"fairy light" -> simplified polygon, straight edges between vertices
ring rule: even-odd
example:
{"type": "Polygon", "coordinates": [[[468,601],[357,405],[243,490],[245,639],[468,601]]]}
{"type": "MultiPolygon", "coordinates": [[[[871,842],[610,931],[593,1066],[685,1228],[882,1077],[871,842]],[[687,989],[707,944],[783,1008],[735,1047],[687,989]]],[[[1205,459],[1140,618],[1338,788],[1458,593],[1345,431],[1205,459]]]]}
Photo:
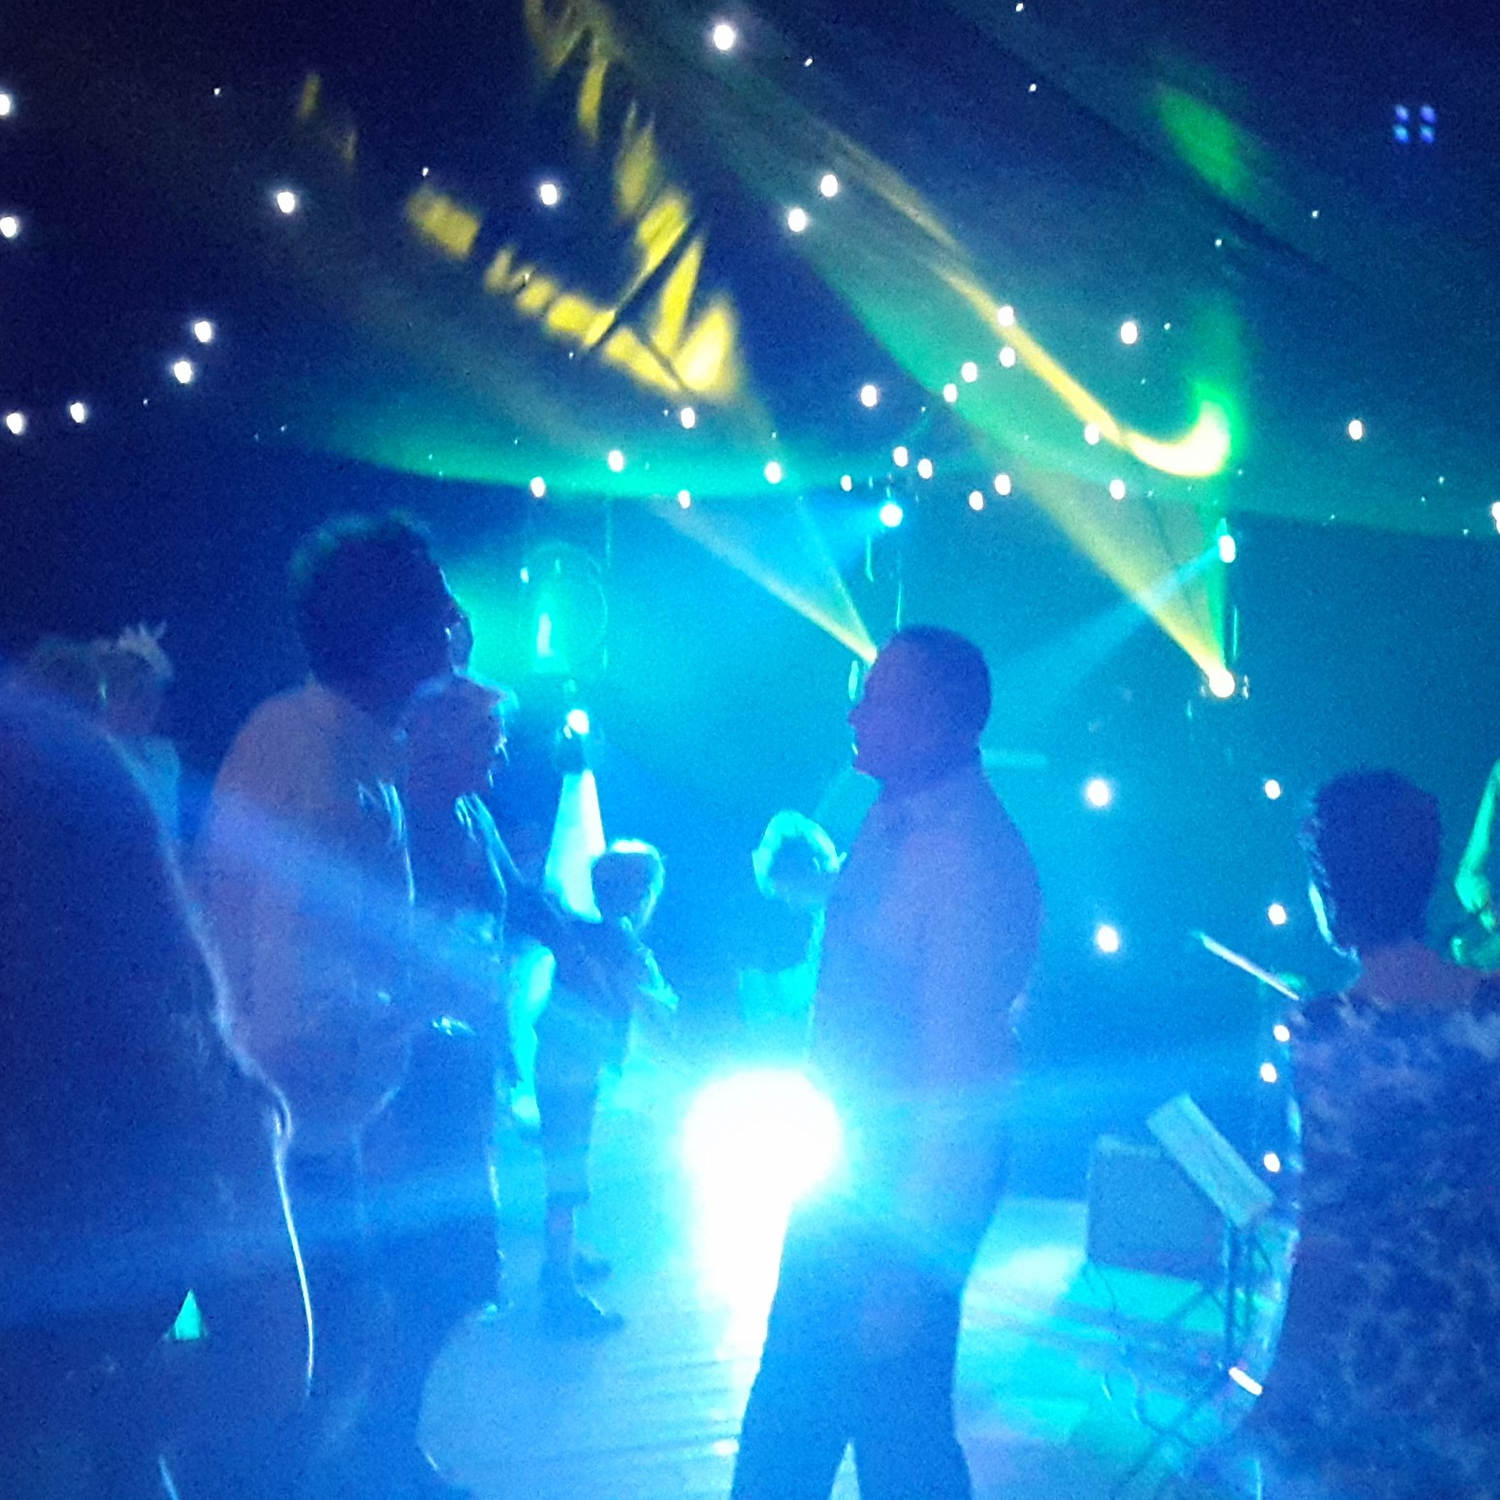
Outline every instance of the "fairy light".
{"type": "Polygon", "coordinates": [[[1014,326],[1016,319],[1015,308],[1009,304],[1003,304],[997,310],[997,323],[1002,327],[1014,326]]]}
{"type": "Polygon", "coordinates": [[[538,499],[544,498],[548,490],[544,477],[536,476],[530,480],[529,489],[532,496],[538,499]]]}
{"type": "Polygon", "coordinates": [[[843,474],[840,478],[839,483],[841,490],[846,493],[851,492],[853,487],[853,480],[851,475],[847,474],[843,474]]]}
{"type": "Polygon", "coordinates": [[[904,445],[897,445],[892,452],[892,461],[898,467],[906,467],[910,461],[909,449],[904,445]]]}
{"type": "Polygon", "coordinates": [[[273,198],[274,204],[278,211],[285,216],[290,216],[296,213],[300,205],[299,195],[294,191],[286,187],[275,191],[273,198]]]}
{"type": "Polygon", "coordinates": [[[0,215],[0,236],[8,240],[14,240],[19,235],[21,228],[21,222],[18,216],[12,214],[0,215]]]}
{"type": "Polygon", "coordinates": [[[612,448],[607,455],[606,459],[607,465],[611,471],[617,474],[623,472],[626,466],[626,457],[622,450],[612,448]]]}
{"type": "Polygon", "coordinates": [[[213,341],[216,333],[215,325],[209,319],[197,319],[192,322],[190,329],[192,335],[200,344],[207,345],[213,341]]]}
{"type": "Polygon", "coordinates": [[[23,436],[27,429],[28,421],[25,412],[14,410],[7,413],[4,418],[4,423],[9,432],[14,436],[19,437],[23,436]]]}
{"type": "Polygon", "coordinates": [[[831,199],[837,195],[840,189],[839,179],[833,172],[827,172],[820,177],[819,186],[820,194],[825,198],[831,199]]]}
{"type": "Polygon", "coordinates": [[[1279,1022],[1272,1027],[1273,1038],[1278,1042],[1284,1044],[1289,1043],[1291,1039],[1291,1030],[1285,1023],[1279,1022]]]}
{"type": "Polygon", "coordinates": [[[772,484],[779,484],[784,476],[783,466],[777,461],[773,459],[766,463],[763,470],[765,479],[772,484]]]}
{"type": "Polygon", "coordinates": [[[980,490],[976,489],[970,492],[968,496],[968,504],[970,509],[976,513],[984,510],[986,502],[983,494],[980,490]]]}
{"type": "Polygon", "coordinates": [[[1119,326],[1119,338],[1122,344],[1129,346],[1135,345],[1140,339],[1140,326],[1134,319],[1127,319],[1119,326]]]}
{"type": "Polygon", "coordinates": [[[931,458],[923,457],[917,463],[917,473],[923,480],[930,480],[934,473],[934,466],[931,458]]]}
{"type": "Polygon", "coordinates": [[[1083,436],[1086,443],[1092,446],[1098,444],[1101,440],[1101,431],[1096,423],[1088,422],[1083,429],[1083,436]]]}
{"type": "Polygon", "coordinates": [[[959,394],[959,389],[956,383],[948,382],[942,387],[942,395],[945,402],[952,404],[957,402],[959,394]]]}
{"type": "Polygon", "coordinates": [[[1013,368],[1017,362],[1017,350],[1007,343],[999,350],[998,361],[1003,368],[1013,368]]]}
{"type": "Polygon", "coordinates": [[[1127,488],[1125,481],[1119,477],[1111,479],[1108,488],[1108,492],[1112,500],[1122,501],[1126,498],[1127,488]]]}
{"type": "Polygon", "coordinates": [[[680,425],[687,430],[691,430],[696,426],[697,418],[696,409],[689,405],[681,408],[678,414],[680,425]]]}
{"type": "Polygon", "coordinates": [[[69,417],[77,425],[81,425],[87,421],[89,414],[89,409],[83,401],[72,401],[67,408],[69,417]]]}
{"type": "Polygon", "coordinates": [[[710,32],[710,40],[715,49],[722,53],[727,53],[733,50],[738,40],[738,34],[736,28],[728,22],[720,21],[713,26],[710,32]]]}
{"type": "Polygon", "coordinates": [[[973,383],[979,379],[979,367],[975,361],[966,361],[961,365],[960,372],[961,379],[966,383],[973,383]]]}
{"type": "Polygon", "coordinates": [[[8,118],[13,114],[15,106],[14,96],[9,91],[0,91],[0,118],[8,118]]]}
{"type": "Polygon", "coordinates": [[[174,380],[184,386],[192,384],[196,377],[197,372],[196,367],[190,359],[180,358],[171,363],[170,372],[174,380]]]}
{"type": "Polygon", "coordinates": [[[787,227],[791,232],[799,234],[805,232],[810,222],[809,216],[805,210],[799,206],[793,206],[786,214],[787,227]]]}
{"type": "Polygon", "coordinates": [[[1353,418],[1347,425],[1347,432],[1350,439],[1354,441],[1362,441],[1365,435],[1365,425],[1361,419],[1353,418]]]}
{"type": "Polygon", "coordinates": [[[692,497],[690,491],[684,488],[678,491],[676,498],[677,503],[680,508],[684,510],[689,509],[692,504],[692,497]]]}
{"type": "Polygon", "coordinates": [[[558,206],[562,195],[559,185],[554,181],[549,179],[541,182],[538,186],[537,191],[538,199],[544,207],[551,208],[558,206]]]}
{"type": "Polygon", "coordinates": [[[1011,496],[1012,490],[1012,479],[1008,473],[1002,472],[995,475],[993,481],[993,487],[996,493],[1003,497],[1011,496]]]}
{"type": "Polygon", "coordinates": [[[1268,1060],[1261,1063],[1259,1069],[1259,1076],[1262,1082],[1269,1085],[1277,1082],[1279,1078],[1279,1073],[1274,1063],[1268,1060]]]}
{"type": "Polygon", "coordinates": [[[1266,778],[1263,783],[1262,788],[1264,796],[1271,801],[1279,800],[1283,794],[1283,788],[1281,782],[1275,778],[1266,778]]]}
{"type": "Polygon", "coordinates": [[[868,409],[872,409],[878,404],[880,397],[879,387],[872,383],[867,383],[861,386],[859,393],[859,399],[862,405],[868,409]]]}

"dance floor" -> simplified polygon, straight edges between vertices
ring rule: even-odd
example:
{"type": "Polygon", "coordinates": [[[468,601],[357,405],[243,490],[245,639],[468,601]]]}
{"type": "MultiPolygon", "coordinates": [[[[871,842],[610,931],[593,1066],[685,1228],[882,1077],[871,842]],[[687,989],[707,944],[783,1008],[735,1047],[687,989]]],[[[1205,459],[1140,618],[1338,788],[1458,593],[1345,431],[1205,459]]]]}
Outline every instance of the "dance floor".
{"type": "MultiPolygon", "coordinates": [[[[542,1336],[534,1299],[542,1192],[539,1153],[524,1131],[504,1131],[501,1149],[508,1269],[514,1305],[505,1315],[471,1322],[455,1334],[429,1381],[424,1419],[429,1450],[482,1500],[660,1500],[727,1495],[740,1416],[755,1367],[774,1281],[783,1211],[736,1148],[720,1173],[683,1164],[683,1125],[691,1090],[679,1071],[644,1064],[628,1070],[601,1117],[596,1150],[595,1199],[582,1226],[587,1239],[616,1265],[598,1300],[628,1317],[627,1328],[599,1342],[559,1342],[542,1336]]],[[[1226,1382],[1212,1376],[1223,1325],[1223,1308],[1184,1281],[1087,1265],[1082,1202],[1008,1200],[991,1229],[967,1299],[958,1378],[960,1425],[979,1495],[1132,1499],[1156,1494],[1190,1445],[1213,1437],[1224,1421],[1226,1382]],[[1197,1407],[1194,1396],[1211,1388],[1216,1398],[1197,1407]]],[[[859,1493],[847,1461],[835,1493],[842,1500],[859,1493]]]]}

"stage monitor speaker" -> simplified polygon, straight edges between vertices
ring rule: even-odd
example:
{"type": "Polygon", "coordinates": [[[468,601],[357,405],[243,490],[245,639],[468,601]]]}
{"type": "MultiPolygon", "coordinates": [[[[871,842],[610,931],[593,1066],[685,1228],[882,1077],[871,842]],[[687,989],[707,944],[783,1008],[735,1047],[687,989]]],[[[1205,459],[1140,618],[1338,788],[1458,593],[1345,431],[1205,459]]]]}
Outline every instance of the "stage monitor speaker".
{"type": "Polygon", "coordinates": [[[1086,1254],[1094,1264],[1171,1276],[1206,1284],[1223,1280],[1227,1254],[1226,1219],[1161,1148],[1105,1135],[1097,1141],[1091,1157],[1088,1180],[1086,1254]]]}

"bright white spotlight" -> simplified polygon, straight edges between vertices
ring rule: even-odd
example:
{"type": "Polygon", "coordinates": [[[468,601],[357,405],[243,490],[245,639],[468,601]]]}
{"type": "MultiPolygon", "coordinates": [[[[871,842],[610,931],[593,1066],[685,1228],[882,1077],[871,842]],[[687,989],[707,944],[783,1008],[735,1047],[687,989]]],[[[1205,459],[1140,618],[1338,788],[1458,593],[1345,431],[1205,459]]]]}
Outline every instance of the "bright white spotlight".
{"type": "Polygon", "coordinates": [[[67,406],[68,415],[75,424],[81,425],[87,421],[89,414],[89,409],[83,401],[74,401],[67,406]]]}
{"type": "Polygon", "coordinates": [[[1017,362],[1017,351],[1009,344],[1002,346],[998,354],[998,361],[1004,368],[1013,368],[1017,362]]]}
{"type": "Polygon", "coordinates": [[[1000,326],[1004,327],[1013,326],[1016,321],[1015,311],[1012,305],[1006,304],[997,308],[997,320],[1000,326]]]}
{"type": "Polygon", "coordinates": [[[977,363],[971,360],[963,362],[960,369],[960,375],[962,380],[967,383],[973,383],[979,379],[979,369],[977,363]]]}
{"type": "Polygon", "coordinates": [[[892,500],[886,502],[880,507],[878,515],[881,525],[888,529],[894,529],[900,526],[904,518],[904,511],[900,504],[892,500]]]}
{"type": "Polygon", "coordinates": [[[565,728],[576,736],[583,737],[590,733],[591,725],[587,711],[581,708],[576,707],[568,711],[565,717],[565,728]]]}
{"type": "Polygon", "coordinates": [[[1095,927],[1094,942],[1097,950],[1104,955],[1114,955],[1120,952],[1122,945],[1121,933],[1112,924],[1102,923],[1095,927]]]}
{"type": "Polygon", "coordinates": [[[862,405],[867,408],[873,408],[879,403],[880,395],[878,387],[872,383],[867,383],[861,386],[859,393],[859,399],[862,405]]]}
{"type": "Polygon", "coordinates": [[[18,216],[11,214],[0,216],[0,237],[10,240],[17,238],[21,229],[21,222],[18,216]]]}
{"type": "Polygon", "coordinates": [[[1096,445],[1101,441],[1102,435],[1100,429],[1096,423],[1090,422],[1085,425],[1083,432],[1085,442],[1091,446],[1096,445]]]}
{"type": "Polygon", "coordinates": [[[1119,332],[1120,341],[1127,346],[1136,344],[1140,336],[1140,329],[1138,323],[1132,319],[1127,319],[1120,325],[1119,332]]]}
{"type": "Polygon", "coordinates": [[[1207,685],[1210,693],[1216,698],[1226,700],[1234,696],[1238,688],[1238,681],[1234,673],[1226,667],[1221,666],[1212,669],[1207,675],[1207,685]]]}
{"type": "Polygon", "coordinates": [[[171,375],[180,384],[186,386],[191,384],[196,377],[197,372],[194,364],[190,359],[182,358],[173,362],[170,368],[171,375]]]}
{"type": "Polygon", "coordinates": [[[207,345],[213,341],[216,332],[214,323],[207,319],[197,319],[192,322],[190,329],[192,335],[200,344],[207,345]]]}
{"type": "Polygon", "coordinates": [[[934,472],[934,466],[930,458],[924,457],[918,460],[917,467],[918,476],[925,480],[932,479],[934,472]]]}
{"type": "Polygon", "coordinates": [[[276,208],[282,215],[289,216],[297,212],[299,205],[299,198],[297,193],[291,189],[284,188],[274,191],[273,200],[276,208]]]}
{"type": "Polygon", "coordinates": [[[676,498],[679,508],[685,510],[690,508],[692,504],[692,497],[690,491],[684,488],[678,491],[676,498]]]}
{"type": "Polygon", "coordinates": [[[797,1200],[822,1183],[837,1166],[843,1151],[842,1128],[832,1103],[798,1070],[766,1068],[737,1073],[711,1081],[697,1095],[687,1113],[683,1128],[682,1147],[684,1164],[700,1187],[727,1189],[739,1198],[797,1200]]]}
{"type": "Polygon", "coordinates": [[[560,202],[562,194],[559,185],[550,179],[542,181],[538,186],[537,191],[538,198],[542,205],[549,208],[556,207],[560,202]]]}
{"type": "Polygon", "coordinates": [[[612,448],[607,455],[606,461],[610,470],[615,473],[621,473],[626,468],[626,458],[622,450],[612,448]]]}
{"type": "Polygon", "coordinates": [[[800,234],[808,228],[810,220],[806,211],[799,206],[794,206],[787,211],[786,219],[787,227],[791,232],[800,234]]]}
{"type": "Polygon", "coordinates": [[[1289,918],[1287,908],[1281,902],[1272,902],[1267,909],[1267,918],[1270,924],[1277,927],[1286,926],[1289,918]]]}
{"type": "Polygon", "coordinates": [[[784,476],[783,466],[777,460],[770,460],[765,465],[763,471],[765,479],[772,484],[779,484],[784,476]]]}
{"type": "Polygon", "coordinates": [[[535,476],[530,480],[529,489],[532,496],[538,499],[545,497],[547,490],[546,482],[542,476],[535,476]]]}
{"type": "Polygon", "coordinates": [[[894,464],[898,467],[906,467],[910,461],[909,449],[904,445],[899,445],[893,449],[892,456],[894,464]]]}
{"type": "Polygon", "coordinates": [[[710,39],[714,48],[722,53],[728,53],[737,45],[738,37],[736,28],[728,22],[720,21],[711,28],[710,39]]]}
{"type": "Polygon", "coordinates": [[[20,437],[26,432],[28,424],[26,414],[18,410],[14,410],[7,413],[4,418],[4,425],[13,436],[20,437]]]}
{"type": "Polygon", "coordinates": [[[822,196],[830,199],[836,196],[840,188],[839,180],[833,172],[826,172],[819,180],[819,190],[822,196]]]}
{"type": "Polygon", "coordinates": [[[1013,487],[1010,474],[1001,472],[994,475],[993,487],[998,495],[1005,497],[1011,495],[1013,487]]]}
{"type": "Polygon", "coordinates": [[[1347,432],[1350,439],[1356,441],[1362,440],[1365,435],[1365,425],[1361,419],[1355,418],[1350,421],[1347,426],[1347,432]]]}
{"type": "Polygon", "coordinates": [[[1117,477],[1110,480],[1108,491],[1112,500],[1122,501],[1126,498],[1127,488],[1125,481],[1117,477]]]}
{"type": "Polygon", "coordinates": [[[976,512],[982,512],[985,507],[985,498],[981,490],[975,489],[968,494],[968,504],[970,509],[976,512]]]}
{"type": "Polygon", "coordinates": [[[1237,542],[1232,534],[1226,532],[1217,537],[1217,549],[1220,560],[1227,565],[1233,563],[1237,557],[1237,542]]]}
{"type": "Polygon", "coordinates": [[[839,483],[841,490],[847,493],[852,491],[853,485],[852,475],[845,474],[840,477],[839,483]]]}
{"type": "Polygon", "coordinates": [[[956,403],[959,395],[959,389],[956,383],[950,382],[944,385],[942,389],[942,395],[944,400],[950,404],[956,403]]]}
{"type": "Polygon", "coordinates": [[[1112,804],[1114,794],[1113,784],[1107,779],[1102,777],[1093,777],[1086,782],[1083,791],[1084,800],[1093,808],[1103,810],[1112,804]]]}
{"type": "Polygon", "coordinates": [[[1275,778],[1267,778],[1263,783],[1263,792],[1266,798],[1273,801],[1278,800],[1283,794],[1282,784],[1275,778]]]}
{"type": "Polygon", "coordinates": [[[696,410],[691,406],[685,406],[680,409],[678,415],[681,426],[689,431],[695,427],[697,420],[696,410]]]}

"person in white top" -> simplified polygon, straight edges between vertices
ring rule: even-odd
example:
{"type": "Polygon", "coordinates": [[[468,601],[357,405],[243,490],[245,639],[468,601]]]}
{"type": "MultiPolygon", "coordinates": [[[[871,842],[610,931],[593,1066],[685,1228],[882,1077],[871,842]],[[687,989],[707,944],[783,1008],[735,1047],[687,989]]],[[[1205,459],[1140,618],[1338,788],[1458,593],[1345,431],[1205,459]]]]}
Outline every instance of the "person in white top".
{"type": "Polygon", "coordinates": [[[201,840],[200,888],[227,975],[230,1035],[287,1099],[291,1120],[290,1189],[306,1257],[316,1334],[315,1396],[323,1403],[326,1433],[343,1435],[331,1468],[353,1495],[398,1497],[465,1494],[442,1479],[418,1444],[416,1426],[425,1374],[457,1310],[440,1265],[413,1266],[412,1240],[442,1241],[441,1205],[412,1205],[385,1173],[372,1180],[363,1165],[366,1132],[378,1121],[388,1136],[413,1046],[447,1054],[463,1044],[459,1032],[437,1032],[408,1002],[412,882],[401,804],[397,792],[400,718],[419,687],[450,672],[449,633],[457,608],[423,534],[395,516],[350,518],[324,526],[303,542],[291,564],[291,587],[298,631],[312,673],[305,685],[262,703],[235,739],[216,781],[201,840]]]}
{"type": "Polygon", "coordinates": [[[961,636],[933,626],[899,630],[879,654],[849,719],[855,735],[855,769],[879,781],[882,789],[832,889],[814,1009],[811,1062],[840,1111],[848,1157],[837,1185],[798,1208],[789,1226],[762,1361],[745,1414],[733,1490],[736,1500],[811,1500],[829,1495],[846,1447],[852,1444],[864,1500],[968,1500],[972,1482],[955,1434],[952,1389],[963,1287],[1003,1187],[1006,1161],[1006,1098],[1013,1067],[1010,1015],[1036,957],[1041,909],[1035,869],[1025,843],[981,771],[979,740],[990,711],[989,674],[979,649],[961,636]]]}

